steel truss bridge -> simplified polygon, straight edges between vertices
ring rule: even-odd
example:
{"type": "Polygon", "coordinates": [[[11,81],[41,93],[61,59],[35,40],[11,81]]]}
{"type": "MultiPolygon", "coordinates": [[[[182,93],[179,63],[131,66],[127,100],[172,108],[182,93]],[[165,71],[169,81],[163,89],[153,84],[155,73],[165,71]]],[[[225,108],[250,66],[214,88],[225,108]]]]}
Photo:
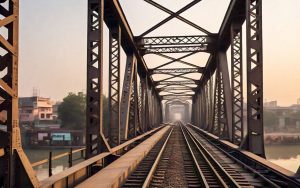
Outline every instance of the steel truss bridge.
{"type": "MultiPolygon", "coordinates": [[[[7,114],[6,119],[1,120],[1,124],[6,126],[6,131],[0,131],[0,182],[5,187],[69,187],[89,185],[93,187],[97,181],[117,186],[131,187],[138,184],[131,183],[142,181],[143,186],[155,186],[156,171],[166,163],[161,157],[168,154],[169,140],[180,137],[188,158],[187,164],[182,164],[183,168],[193,165],[194,169],[189,173],[195,175],[195,184],[204,187],[214,186],[225,187],[259,186],[264,187],[300,187],[299,181],[296,175],[265,160],[263,118],[263,89],[262,0],[231,0],[218,33],[213,33],[183,17],[181,14],[202,1],[194,0],[175,12],[151,0],[143,0],[147,3],[168,14],[166,18],[138,36],[134,36],[118,0],[88,0],[87,75],[87,108],[85,161],[42,181],[38,181],[32,166],[22,148],[19,124],[18,105],[18,68],[19,46],[19,0],[0,0],[0,27],[8,31],[0,34],[0,69],[3,76],[0,80],[0,92],[1,98],[0,111],[7,114]],[[103,51],[104,39],[103,30],[104,24],[109,28],[109,127],[103,127],[102,103],[103,83],[103,51]],[[198,30],[199,35],[149,37],[148,34],[173,19],[179,20],[198,30]],[[131,166],[122,178],[101,180],[101,175],[116,163],[120,165],[122,160],[133,151],[137,154],[145,154],[135,166],[131,166]],[[185,109],[185,118],[191,122],[184,126],[181,122],[167,123],[173,114],[171,108],[177,105],[185,109]],[[152,69],[148,68],[144,57],[148,54],[155,54],[169,61],[152,69]],[[183,60],[198,53],[209,53],[209,59],[204,67],[183,60]],[[134,180],[134,174],[146,164],[147,158],[154,162],[143,180],[134,180]],[[127,56],[123,85],[120,84],[120,59],[121,47],[127,56]],[[165,68],[175,62],[190,68],[165,68]],[[162,74],[169,77],[155,81],[152,76],[162,74]],[[226,160],[231,160],[236,166],[223,166],[226,160]],[[246,113],[243,112],[244,96],[247,100],[246,113]],[[226,52],[231,49],[231,58],[228,63],[226,52]],[[192,73],[201,74],[197,79],[189,77],[192,73]],[[242,36],[244,22],[246,33],[245,42],[242,36]],[[243,50],[246,50],[246,61],[243,63],[243,50]],[[183,55],[177,58],[171,57],[174,53],[183,55]],[[246,85],[243,85],[243,74],[246,74],[246,85]],[[210,183],[208,176],[213,177],[215,184],[210,183]],[[249,175],[244,177],[237,168],[249,175]],[[245,87],[247,88],[246,97],[242,92],[245,87]],[[245,178],[255,176],[257,181],[245,178]],[[246,129],[243,119],[246,114],[246,129]],[[191,111],[191,117],[187,118],[189,110],[191,111]],[[243,66],[246,66],[246,72],[243,73],[243,66]],[[151,152],[152,150],[161,151],[160,153],[151,152]],[[244,41],[247,47],[242,49],[244,41]],[[149,144],[140,148],[140,144],[149,144]]],[[[114,170],[123,169],[121,165],[114,170]]],[[[192,183],[187,179],[188,186],[192,183]]]]}

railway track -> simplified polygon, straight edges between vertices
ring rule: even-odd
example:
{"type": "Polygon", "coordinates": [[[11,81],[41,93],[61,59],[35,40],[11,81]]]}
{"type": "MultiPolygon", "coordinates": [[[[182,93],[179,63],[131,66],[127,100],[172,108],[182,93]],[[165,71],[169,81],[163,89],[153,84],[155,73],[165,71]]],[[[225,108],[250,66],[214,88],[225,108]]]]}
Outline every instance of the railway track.
{"type": "Polygon", "coordinates": [[[177,122],[169,133],[164,136],[152,149],[142,162],[138,165],[136,169],[129,177],[124,184],[123,187],[215,187],[213,188],[222,187],[273,187],[279,187],[269,181],[262,179],[257,180],[257,175],[246,170],[241,166],[236,163],[229,157],[225,155],[190,128],[182,125],[181,122],[177,122]]]}

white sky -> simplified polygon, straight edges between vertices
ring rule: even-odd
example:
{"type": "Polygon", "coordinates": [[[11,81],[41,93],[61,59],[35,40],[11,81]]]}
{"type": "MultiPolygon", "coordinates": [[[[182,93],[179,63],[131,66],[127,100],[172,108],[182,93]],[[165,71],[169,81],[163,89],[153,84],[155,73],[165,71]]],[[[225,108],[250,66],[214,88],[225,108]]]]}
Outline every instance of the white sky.
{"type": "MultiPolygon", "coordinates": [[[[20,86],[20,96],[32,96],[33,87],[38,88],[41,95],[55,99],[60,100],[69,92],[85,91],[86,79],[86,23],[87,9],[86,0],[53,0],[49,1],[33,0],[21,0],[20,35],[20,74],[19,78],[20,86]]],[[[265,97],[268,101],[277,99],[280,105],[288,105],[296,102],[296,99],[300,97],[300,89],[298,85],[300,81],[300,49],[298,45],[300,41],[300,24],[299,20],[300,14],[300,0],[263,0],[264,65],[264,85],[265,97]]],[[[135,35],[140,34],[168,15],[140,0],[119,0],[135,35]]],[[[182,15],[213,33],[218,31],[230,0],[204,0],[182,15]]],[[[179,21],[174,19],[149,35],[179,35],[202,34],[179,21]]],[[[155,0],[175,12],[190,1],[184,0],[155,0]]],[[[183,59],[199,65],[204,65],[209,55],[204,53],[197,56],[183,59]]],[[[147,55],[145,58],[150,68],[159,65],[164,60],[153,55],[147,55]]],[[[105,45],[105,56],[104,75],[106,83],[108,78],[107,53],[107,45],[105,45]]],[[[122,72],[124,72],[124,54],[122,54],[122,72]]],[[[108,39],[107,28],[104,34],[108,39]]],[[[107,93],[107,83],[105,86],[105,93],[107,93]]],[[[174,63],[171,67],[178,66],[174,63]]]]}

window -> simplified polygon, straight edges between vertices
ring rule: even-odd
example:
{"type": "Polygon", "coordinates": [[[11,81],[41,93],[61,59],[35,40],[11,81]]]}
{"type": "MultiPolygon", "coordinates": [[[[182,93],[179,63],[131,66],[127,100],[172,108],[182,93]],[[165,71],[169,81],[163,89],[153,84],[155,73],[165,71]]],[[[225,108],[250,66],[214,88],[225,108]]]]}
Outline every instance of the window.
{"type": "Polygon", "coordinates": [[[45,118],[45,114],[42,113],[41,116],[41,118],[45,118]]]}
{"type": "Polygon", "coordinates": [[[52,114],[46,114],[46,118],[49,119],[50,119],[51,115],[52,114]]]}

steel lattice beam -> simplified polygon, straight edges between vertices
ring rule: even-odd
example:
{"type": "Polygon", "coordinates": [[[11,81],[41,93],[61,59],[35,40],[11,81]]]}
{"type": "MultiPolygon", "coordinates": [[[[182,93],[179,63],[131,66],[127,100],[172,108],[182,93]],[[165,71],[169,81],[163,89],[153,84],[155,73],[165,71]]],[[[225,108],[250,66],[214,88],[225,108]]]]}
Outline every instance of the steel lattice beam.
{"type": "Polygon", "coordinates": [[[172,14],[168,17],[163,20],[152,27],[140,35],[140,37],[142,37],[150,33],[166,23],[172,19],[178,16],[182,13],[184,12],[195,5],[201,1],[202,0],[194,0],[176,12],[172,14]]]}
{"type": "Polygon", "coordinates": [[[159,82],[161,81],[155,82],[155,84],[156,86],[161,85],[187,85],[198,84],[198,81],[197,80],[191,81],[193,80],[190,80],[186,81],[165,81],[159,82]]]}
{"type": "Polygon", "coordinates": [[[235,144],[240,145],[243,138],[244,133],[243,128],[243,79],[242,56],[242,29],[241,25],[237,24],[232,24],[231,31],[231,76],[232,98],[232,123],[233,121],[232,142],[235,144]]]}
{"type": "Polygon", "coordinates": [[[187,73],[185,74],[194,73],[202,73],[204,71],[204,67],[200,67],[202,68],[182,68],[166,69],[149,69],[149,74],[151,75],[158,74],[162,74],[179,73],[187,73]]]}
{"type": "Polygon", "coordinates": [[[211,53],[212,51],[213,50],[208,47],[208,45],[203,44],[205,45],[189,46],[180,46],[162,47],[152,47],[146,48],[141,50],[142,54],[152,54],[169,53],[179,53],[200,52],[204,52],[211,53]]]}
{"type": "Polygon", "coordinates": [[[197,45],[214,44],[216,41],[216,37],[209,36],[203,35],[192,35],[190,36],[167,36],[147,37],[143,37],[141,38],[137,37],[136,39],[138,46],[142,48],[146,48],[160,46],[169,46],[192,45],[197,45]]]}
{"type": "MultiPolygon", "coordinates": [[[[203,32],[208,35],[211,35],[211,33],[205,29],[186,19],[179,15],[176,15],[175,17],[180,20],[184,22],[192,27],[193,27],[198,30],[203,32]]],[[[175,14],[174,12],[151,0],[143,0],[146,2],[150,4],[167,13],[171,15],[175,14]]]]}
{"type": "Polygon", "coordinates": [[[246,143],[246,149],[265,158],[264,143],[263,116],[263,60],[262,37],[262,0],[246,0],[246,16],[247,50],[247,113],[248,119],[247,123],[248,131],[248,135],[246,143]]]}
{"type": "Polygon", "coordinates": [[[1,1],[0,8],[0,13],[1,17],[0,24],[1,28],[0,39],[0,49],[1,53],[0,58],[0,69],[1,75],[0,84],[0,96],[1,100],[0,109],[1,115],[6,114],[1,124],[5,126],[5,131],[0,130],[0,148],[1,152],[0,163],[1,170],[0,171],[1,186],[6,187],[41,187],[36,177],[32,167],[22,148],[21,133],[19,126],[18,89],[18,75],[19,43],[19,0],[8,0],[6,1],[1,1]],[[7,33],[2,31],[6,29],[7,33]]]}
{"type": "Polygon", "coordinates": [[[109,48],[110,49],[109,54],[109,106],[109,110],[110,126],[108,131],[109,133],[109,143],[111,147],[112,147],[116,146],[120,144],[120,57],[121,45],[120,47],[121,39],[121,30],[119,26],[118,25],[110,29],[109,48]]]}
{"type": "Polygon", "coordinates": [[[103,40],[104,0],[88,0],[88,22],[87,57],[87,107],[86,114],[87,112],[86,127],[86,157],[87,159],[109,149],[108,142],[107,144],[103,134],[102,107],[103,79],[103,40]]]}

